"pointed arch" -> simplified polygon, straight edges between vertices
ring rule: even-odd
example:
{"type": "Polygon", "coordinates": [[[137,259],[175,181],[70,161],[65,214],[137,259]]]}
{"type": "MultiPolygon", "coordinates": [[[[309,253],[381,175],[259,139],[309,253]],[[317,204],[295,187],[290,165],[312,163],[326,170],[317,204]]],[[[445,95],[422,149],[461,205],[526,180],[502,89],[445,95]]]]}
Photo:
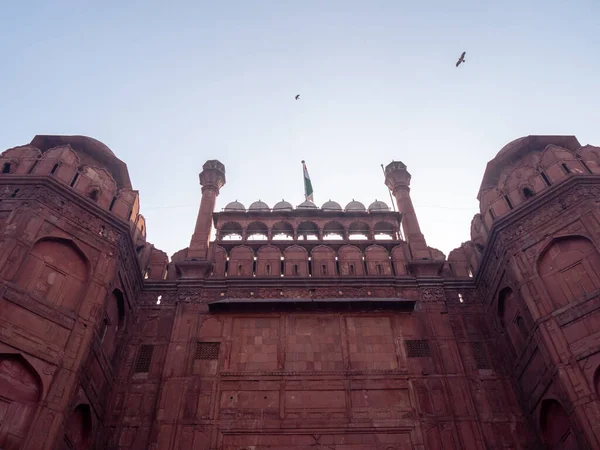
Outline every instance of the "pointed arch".
{"type": "Polygon", "coordinates": [[[344,226],[340,222],[336,221],[330,221],[325,224],[323,228],[323,240],[342,240],[346,238],[346,230],[344,226]]]}
{"type": "Polygon", "coordinates": [[[0,422],[0,448],[20,448],[25,441],[33,419],[37,405],[42,395],[42,384],[40,376],[34,368],[19,354],[0,354],[0,411],[2,411],[2,418],[0,422]]]}
{"type": "Polygon", "coordinates": [[[274,224],[271,229],[272,240],[294,240],[294,229],[292,225],[288,222],[284,221],[279,221],[274,224]]]}
{"type": "Polygon", "coordinates": [[[365,251],[365,258],[368,276],[386,276],[393,275],[390,256],[387,250],[383,247],[379,245],[370,245],[365,251]]]}
{"type": "Polygon", "coordinates": [[[311,250],[312,274],[313,277],[328,277],[337,275],[336,255],[333,249],[325,245],[319,245],[311,250]]]}
{"type": "Polygon", "coordinates": [[[16,284],[28,292],[38,296],[53,304],[71,311],[76,310],[88,280],[90,271],[89,260],[73,241],[60,238],[43,238],[35,243],[26,256],[20,267],[15,279],[16,284]]]}
{"type": "Polygon", "coordinates": [[[289,277],[309,277],[309,260],[308,251],[304,248],[298,245],[293,245],[286,248],[283,253],[284,259],[284,276],[289,277]]]}
{"type": "Polygon", "coordinates": [[[217,235],[220,240],[242,240],[243,233],[243,229],[240,223],[231,221],[225,223],[218,229],[218,233],[217,235]]]}
{"type": "Polygon", "coordinates": [[[365,272],[364,268],[363,255],[360,249],[353,245],[344,245],[338,250],[339,268],[340,275],[345,276],[364,276],[365,272]]]}
{"type": "Polygon", "coordinates": [[[69,419],[66,427],[65,440],[69,449],[78,450],[86,450],[90,447],[91,441],[93,421],[92,420],[91,407],[87,404],[79,404],[74,410],[69,419]]]}
{"type": "Polygon", "coordinates": [[[394,271],[396,275],[404,275],[408,274],[405,255],[403,245],[398,245],[393,248],[391,252],[391,258],[394,271]]]}
{"type": "Polygon", "coordinates": [[[212,276],[216,278],[222,278],[226,276],[227,264],[228,260],[227,251],[223,247],[219,246],[215,246],[213,256],[213,264],[214,262],[212,276]]]}
{"type": "Polygon", "coordinates": [[[252,277],[254,274],[254,253],[251,247],[243,245],[234,247],[230,252],[230,255],[228,273],[228,277],[252,277]]]}
{"type": "Polygon", "coordinates": [[[546,399],[542,401],[540,409],[540,426],[543,438],[547,446],[548,450],[574,450],[579,448],[574,434],[570,424],[569,418],[566,412],[558,401],[554,399],[546,399]]]}
{"type": "Polygon", "coordinates": [[[544,249],[540,252],[537,262],[537,270],[546,288],[555,308],[561,308],[586,296],[600,289],[600,254],[594,244],[586,237],[579,235],[570,235],[555,238],[548,242],[544,249]]]}
{"type": "Polygon", "coordinates": [[[266,277],[281,277],[281,251],[276,247],[272,245],[267,245],[260,248],[257,252],[257,256],[256,275],[266,277]]]}

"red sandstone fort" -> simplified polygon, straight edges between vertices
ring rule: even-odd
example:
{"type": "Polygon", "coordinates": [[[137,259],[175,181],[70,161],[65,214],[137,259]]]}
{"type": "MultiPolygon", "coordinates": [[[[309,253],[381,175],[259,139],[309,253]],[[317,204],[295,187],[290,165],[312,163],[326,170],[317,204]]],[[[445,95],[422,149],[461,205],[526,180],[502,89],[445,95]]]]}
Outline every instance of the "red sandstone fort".
{"type": "Polygon", "coordinates": [[[365,206],[356,200],[343,207],[335,202],[267,205],[259,201],[246,207],[236,201],[215,212],[216,199],[226,182],[225,166],[217,160],[207,161],[200,174],[202,193],[195,229],[188,247],[169,257],[146,241],[146,225],[125,165],[102,142],[82,136],[36,136],[30,144],[6,150],[0,157],[0,449],[197,450],[469,450],[600,449],[600,148],[581,144],[572,136],[527,136],[507,144],[486,167],[478,197],[481,211],[472,220],[471,239],[446,256],[427,245],[410,198],[410,175],[404,163],[394,161],[385,168],[385,182],[395,197],[398,213],[381,201],[365,206]]]}

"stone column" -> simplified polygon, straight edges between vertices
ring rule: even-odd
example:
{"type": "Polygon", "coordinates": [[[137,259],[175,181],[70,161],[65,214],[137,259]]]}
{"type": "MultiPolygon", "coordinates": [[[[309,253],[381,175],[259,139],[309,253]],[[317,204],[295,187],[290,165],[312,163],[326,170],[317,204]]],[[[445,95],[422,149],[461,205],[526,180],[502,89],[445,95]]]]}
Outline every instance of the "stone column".
{"type": "Polygon", "coordinates": [[[203,169],[199,176],[200,184],[202,187],[202,195],[194,233],[191,240],[187,255],[187,259],[202,260],[206,260],[212,228],[213,218],[212,216],[215,208],[216,199],[219,194],[220,189],[225,183],[225,168],[223,164],[216,160],[209,160],[203,165],[203,169]]]}
{"type": "Polygon", "coordinates": [[[413,259],[429,259],[431,256],[424,237],[421,231],[415,211],[410,196],[410,184],[411,176],[402,162],[396,162],[394,161],[385,168],[385,183],[392,192],[396,200],[399,212],[403,215],[401,223],[405,238],[409,245],[413,259]]]}

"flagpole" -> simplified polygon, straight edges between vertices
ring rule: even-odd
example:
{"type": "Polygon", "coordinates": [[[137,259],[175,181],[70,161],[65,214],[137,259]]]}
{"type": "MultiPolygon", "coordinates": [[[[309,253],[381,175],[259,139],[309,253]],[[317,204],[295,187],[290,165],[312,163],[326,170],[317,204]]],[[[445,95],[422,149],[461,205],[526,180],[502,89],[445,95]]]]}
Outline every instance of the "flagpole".
{"type": "MultiPolygon", "coordinates": [[[[396,208],[392,193],[391,189],[388,188],[388,190],[390,198],[392,205],[393,211],[396,212],[396,208]]],[[[385,177],[385,171],[384,166],[385,165],[381,164],[382,171],[384,175],[384,179],[385,177]]]]}
{"type": "Polygon", "coordinates": [[[305,160],[303,160],[301,161],[303,172],[302,170],[303,176],[303,187],[305,200],[306,202],[307,198],[305,184],[304,170],[305,166],[305,160]]]}

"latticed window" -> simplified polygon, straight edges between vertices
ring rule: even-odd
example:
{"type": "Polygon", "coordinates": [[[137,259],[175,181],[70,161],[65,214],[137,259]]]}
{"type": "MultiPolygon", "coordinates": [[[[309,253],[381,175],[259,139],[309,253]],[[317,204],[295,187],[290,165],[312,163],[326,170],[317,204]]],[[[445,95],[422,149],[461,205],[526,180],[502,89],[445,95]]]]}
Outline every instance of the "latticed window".
{"type": "Polygon", "coordinates": [[[406,340],[405,343],[408,358],[429,357],[431,356],[429,344],[427,340],[406,340]]]}
{"type": "Polygon", "coordinates": [[[142,345],[138,353],[135,365],[135,370],[134,368],[135,373],[148,373],[150,370],[152,358],[154,347],[153,345],[142,345]]]}
{"type": "Polygon", "coordinates": [[[472,344],[473,348],[473,352],[476,364],[477,369],[491,369],[489,358],[485,346],[482,342],[476,342],[472,344]]]}
{"type": "Polygon", "coordinates": [[[195,355],[195,359],[200,360],[217,360],[219,355],[220,343],[218,342],[197,342],[196,345],[195,355]]]}

